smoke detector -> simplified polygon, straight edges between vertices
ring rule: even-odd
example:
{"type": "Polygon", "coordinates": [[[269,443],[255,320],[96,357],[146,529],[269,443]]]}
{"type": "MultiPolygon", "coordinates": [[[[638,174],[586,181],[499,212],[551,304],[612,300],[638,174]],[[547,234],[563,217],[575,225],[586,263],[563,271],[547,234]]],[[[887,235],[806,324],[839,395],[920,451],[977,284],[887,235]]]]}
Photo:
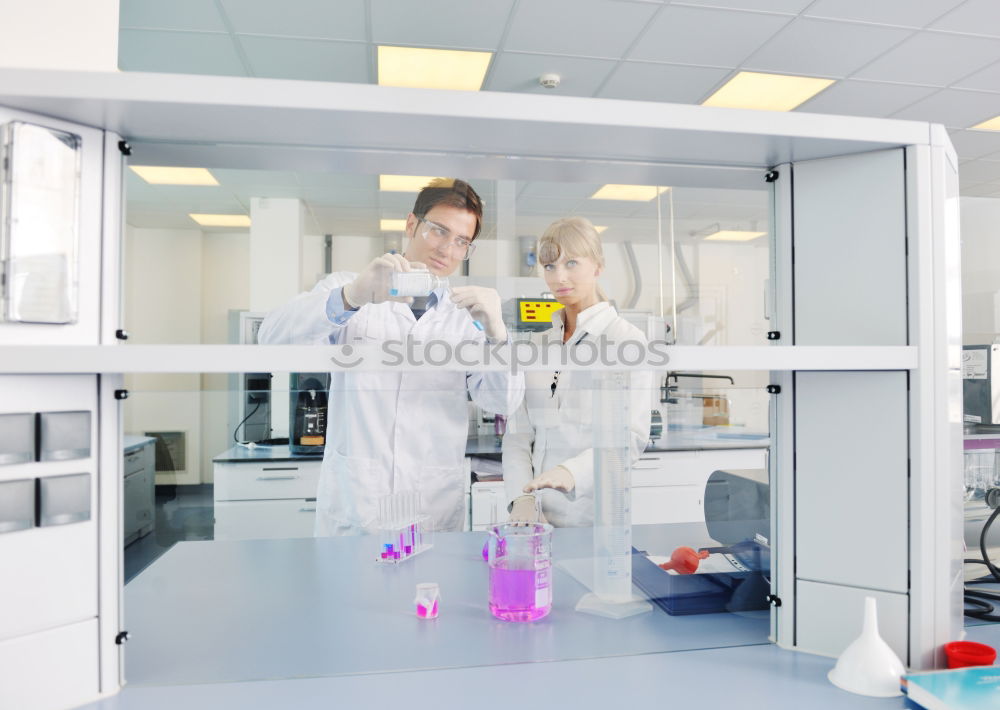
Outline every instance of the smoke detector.
{"type": "Polygon", "coordinates": [[[552,73],[547,73],[539,76],[539,84],[546,89],[553,89],[559,86],[561,78],[558,74],[552,73]]]}

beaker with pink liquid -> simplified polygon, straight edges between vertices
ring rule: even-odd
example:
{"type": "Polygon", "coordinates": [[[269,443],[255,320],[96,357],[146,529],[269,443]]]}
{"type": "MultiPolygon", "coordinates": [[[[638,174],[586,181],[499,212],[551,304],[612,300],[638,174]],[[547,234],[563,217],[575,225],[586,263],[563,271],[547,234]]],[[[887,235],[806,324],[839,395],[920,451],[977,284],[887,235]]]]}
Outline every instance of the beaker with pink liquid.
{"type": "Polygon", "coordinates": [[[508,524],[494,525],[489,529],[488,552],[489,576],[489,609],[496,618],[506,621],[535,621],[544,617],[551,611],[552,602],[551,540],[552,526],[548,524],[508,524]]]}

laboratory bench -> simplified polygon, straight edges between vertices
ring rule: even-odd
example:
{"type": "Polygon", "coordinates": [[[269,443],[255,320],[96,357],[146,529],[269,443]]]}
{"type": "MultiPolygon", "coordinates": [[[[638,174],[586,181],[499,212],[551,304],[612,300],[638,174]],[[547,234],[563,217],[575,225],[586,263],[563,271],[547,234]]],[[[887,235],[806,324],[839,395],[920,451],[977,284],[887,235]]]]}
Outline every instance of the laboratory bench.
{"type": "MultiPolygon", "coordinates": [[[[89,710],[240,708],[398,706],[445,708],[567,707],[596,708],[624,702],[637,706],[783,708],[903,708],[903,698],[875,699],[845,693],[826,681],[834,659],[783,650],[768,642],[768,611],[670,616],[658,609],[619,621],[574,612],[574,604],[587,590],[564,567],[589,551],[590,529],[556,529],[553,538],[553,608],[550,616],[529,624],[494,620],[487,608],[487,566],[481,556],[483,533],[437,534],[434,548],[395,567],[375,563],[377,538],[364,537],[180,543],[143,572],[125,590],[124,611],[130,639],[125,651],[126,686],[119,695],[85,706],[89,710]],[[441,613],[436,620],[418,620],[413,611],[414,585],[427,580],[441,584],[441,613]]],[[[635,526],[635,547],[657,553],[681,544],[697,545],[709,542],[704,525],[635,526]]],[[[998,645],[1000,626],[971,626],[968,639],[998,645]]]]}
{"type": "MultiPolygon", "coordinates": [[[[322,459],[322,454],[292,454],[287,446],[234,446],[213,458],[215,526],[215,540],[308,537],[313,533],[316,505],[315,499],[322,459]]],[[[703,519],[703,491],[709,475],[717,469],[766,468],[767,434],[747,433],[739,428],[718,426],[674,431],[668,428],[665,436],[650,444],[632,470],[632,521],[637,524],[696,522],[703,519]]],[[[507,502],[502,481],[479,481],[474,475],[477,459],[500,460],[501,440],[492,434],[469,437],[466,446],[466,503],[465,530],[482,530],[492,521],[505,518],[507,502]]]]}

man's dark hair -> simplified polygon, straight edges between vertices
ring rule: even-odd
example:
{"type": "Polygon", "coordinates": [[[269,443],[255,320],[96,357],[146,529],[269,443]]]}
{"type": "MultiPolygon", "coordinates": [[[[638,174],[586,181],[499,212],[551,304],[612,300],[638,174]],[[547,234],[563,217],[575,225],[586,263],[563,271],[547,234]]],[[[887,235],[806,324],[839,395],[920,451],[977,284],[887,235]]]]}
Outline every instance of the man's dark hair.
{"type": "Polygon", "coordinates": [[[476,192],[468,183],[458,179],[444,178],[435,178],[419,192],[412,211],[414,215],[423,219],[431,209],[438,205],[444,205],[469,211],[476,217],[476,225],[473,240],[479,235],[481,228],[483,209],[482,201],[476,192]]]}

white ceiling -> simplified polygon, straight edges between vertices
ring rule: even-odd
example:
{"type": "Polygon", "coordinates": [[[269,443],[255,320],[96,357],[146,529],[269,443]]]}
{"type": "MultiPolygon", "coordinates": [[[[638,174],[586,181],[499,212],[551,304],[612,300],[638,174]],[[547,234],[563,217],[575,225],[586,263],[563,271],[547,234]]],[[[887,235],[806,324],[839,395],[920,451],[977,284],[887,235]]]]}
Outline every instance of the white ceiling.
{"type": "MultiPolygon", "coordinates": [[[[483,91],[546,93],[699,104],[739,70],[805,74],[838,80],[797,111],[934,121],[947,125],[959,155],[962,195],[1000,197],[1000,133],[967,130],[971,126],[1000,114],[1000,0],[491,0],[487,2],[432,0],[121,0],[119,65],[127,70],[375,83],[375,47],[380,44],[494,51],[483,91]],[[539,74],[560,73],[563,82],[552,92],[537,85],[539,74]]],[[[378,193],[374,178],[228,170],[218,172],[219,188],[168,188],[148,186],[133,176],[129,179],[129,222],[138,226],[191,227],[186,211],[246,211],[252,195],[302,197],[321,232],[349,225],[370,232],[377,213],[408,209],[409,195],[394,199],[378,193]]],[[[587,209],[594,202],[550,193],[555,189],[519,184],[518,212],[587,209]]],[[[750,219],[764,219],[767,209],[758,202],[752,215],[738,201],[723,204],[717,195],[707,202],[750,219]]],[[[641,219],[636,213],[598,216],[641,219]]]]}

